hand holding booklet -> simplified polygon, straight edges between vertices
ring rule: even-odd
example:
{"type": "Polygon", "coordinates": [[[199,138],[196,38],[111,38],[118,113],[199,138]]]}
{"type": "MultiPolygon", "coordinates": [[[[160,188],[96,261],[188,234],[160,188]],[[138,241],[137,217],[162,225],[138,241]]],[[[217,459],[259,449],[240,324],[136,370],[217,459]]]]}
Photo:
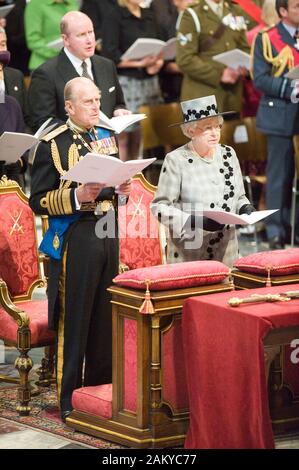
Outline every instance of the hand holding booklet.
{"type": "Polygon", "coordinates": [[[135,60],[142,59],[147,56],[152,55],[157,55],[161,53],[163,60],[174,60],[176,53],[176,45],[177,39],[174,37],[165,42],[159,39],[149,38],[138,38],[127,50],[121,57],[122,60],[135,60]]]}
{"type": "Polygon", "coordinates": [[[213,56],[213,59],[229,67],[234,69],[238,69],[238,67],[244,67],[249,70],[250,68],[250,54],[247,53],[239,49],[232,49],[234,50],[227,51],[213,56]]]}
{"type": "Polygon", "coordinates": [[[9,132],[5,131],[0,138],[0,161],[4,161],[8,164],[14,163],[28,150],[35,146],[43,136],[47,134],[56,124],[48,125],[52,118],[49,118],[38,130],[34,135],[28,134],[27,133],[9,132]]]}
{"type": "Polygon", "coordinates": [[[113,130],[114,132],[118,134],[131,125],[147,117],[144,113],[138,114],[127,114],[120,116],[112,117],[110,120],[101,110],[100,112],[100,119],[99,126],[107,128],[113,130]]]}
{"type": "Polygon", "coordinates": [[[195,211],[193,215],[201,216],[205,216],[221,224],[243,225],[254,224],[259,221],[269,216],[277,211],[278,209],[274,210],[265,210],[252,212],[250,215],[246,214],[241,215],[221,210],[211,210],[195,211]]]}
{"type": "Polygon", "coordinates": [[[85,184],[86,183],[98,183],[113,187],[122,184],[141,171],[157,159],[153,158],[138,160],[131,160],[124,162],[114,157],[92,153],[87,153],[74,167],[69,170],[61,177],[62,179],[85,184]]]}

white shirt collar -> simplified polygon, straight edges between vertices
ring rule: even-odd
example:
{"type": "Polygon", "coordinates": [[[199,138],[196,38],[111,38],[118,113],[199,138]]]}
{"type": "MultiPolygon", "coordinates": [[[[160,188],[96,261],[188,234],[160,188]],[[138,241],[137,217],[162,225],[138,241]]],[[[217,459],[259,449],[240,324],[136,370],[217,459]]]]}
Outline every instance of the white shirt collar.
{"type": "MultiPolygon", "coordinates": [[[[77,57],[73,54],[65,47],[64,46],[64,51],[70,61],[76,70],[79,76],[80,75],[81,77],[82,73],[82,60],[77,57]]],[[[90,76],[93,78],[91,58],[86,58],[85,61],[87,65],[87,70],[90,76]]]]}

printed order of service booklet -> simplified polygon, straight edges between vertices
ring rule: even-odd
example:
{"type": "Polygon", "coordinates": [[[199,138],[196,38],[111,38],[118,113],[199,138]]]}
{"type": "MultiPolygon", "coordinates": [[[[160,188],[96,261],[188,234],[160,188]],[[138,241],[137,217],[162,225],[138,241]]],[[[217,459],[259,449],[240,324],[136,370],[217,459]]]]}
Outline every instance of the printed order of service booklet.
{"type": "Polygon", "coordinates": [[[116,186],[125,182],[148,166],[156,160],[156,158],[143,159],[139,160],[131,160],[124,162],[115,157],[92,153],[87,153],[74,167],[69,170],[61,177],[62,179],[85,184],[86,183],[98,183],[103,184],[106,186],[116,186]]]}

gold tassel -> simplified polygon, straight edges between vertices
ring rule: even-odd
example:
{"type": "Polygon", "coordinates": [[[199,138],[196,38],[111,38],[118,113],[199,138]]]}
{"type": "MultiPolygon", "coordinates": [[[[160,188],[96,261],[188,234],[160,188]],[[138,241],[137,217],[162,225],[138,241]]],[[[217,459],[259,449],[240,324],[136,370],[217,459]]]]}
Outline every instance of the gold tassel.
{"type": "Polygon", "coordinates": [[[235,290],[234,279],[233,275],[231,270],[230,270],[228,279],[229,281],[229,285],[232,290],[235,290]]]}
{"type": "Polygon", "coordinates": [[[149,286],[150,284],[150,280],[146,280],[146,288],[145,299],[142,304],[139,310],[139,313],[144,314],[154,314],[155,312],[153,305],[151,301],[149,286]]]}
{"type": "Polygon", "coordinates": [[[270,277],[271,270],[271,266],[268,266],[267,269],[267,274],[266,287],[271,287],[272,283],[271,282],[271,275],[270,277]]]}

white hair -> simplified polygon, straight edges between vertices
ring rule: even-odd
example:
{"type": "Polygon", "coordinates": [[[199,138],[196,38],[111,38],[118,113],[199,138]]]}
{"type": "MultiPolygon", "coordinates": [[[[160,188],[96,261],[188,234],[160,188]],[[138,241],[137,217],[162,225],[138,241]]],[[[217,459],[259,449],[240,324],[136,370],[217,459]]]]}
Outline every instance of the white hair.
{"type": "Polygon", "coordinates": [[[204,123],[208,120],[217,119],[220,126],[223,124],[223,117],[220,115],[216,116],[211,116],[205,119],[201,119],[196,121],[191,122],[182,124],[181,127],[181,129],[183,133],[186,137],[190,138],[193,136],[191,135],[190,134],[190,130],[195,130],[198,128],[202,128],[201,123],[204,122],[204,123]]]}

